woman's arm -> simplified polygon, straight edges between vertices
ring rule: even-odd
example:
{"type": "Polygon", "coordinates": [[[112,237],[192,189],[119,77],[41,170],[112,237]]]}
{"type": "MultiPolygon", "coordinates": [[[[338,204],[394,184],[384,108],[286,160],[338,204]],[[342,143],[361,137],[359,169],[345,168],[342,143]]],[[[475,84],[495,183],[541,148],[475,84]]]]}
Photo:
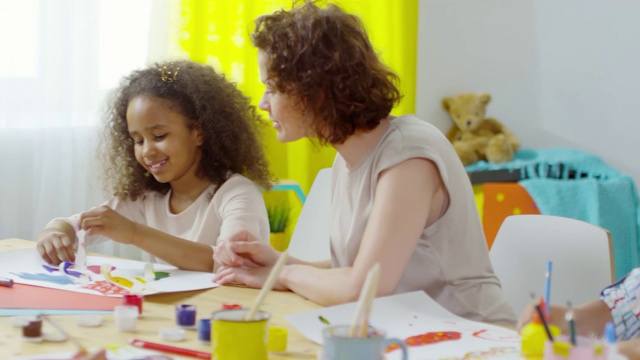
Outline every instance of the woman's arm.
{"type": "Polygon", "coordinates": [[[376,263],[381,263],[381,275],[377,295],[388,295],[394,292],[414,251],[420,236],[426,225],[434,222],[438,218],[446,193],[437,168],[432,162],[425,159],[415,158],[406,161],[386,170],[380,174],[377,185],[372,209],[354,265],[346,268],[324,269],[306,265],[286,265],[279,279],[280,285],[322,305],[330,305],[353,301],[357,299],[368,270],[376,263]]]}
{"type": "MultiPolygon", "coordinates": [[[[280,254],[267,243],[257,240],[256,237],[246,230],[242,230],[237,232],[223,241],[219,240],[214,253],[214,261],[224,267],[270,267],[275,264],[280,254]]],[[[331,261],[327,260],[311,262],[298,259],[290,255],[287,260],[287,265],[295,264],[306,265],[321,268],[331,268],[331,261]]],[[[221,277],[214,281],[222,281],[221,277]]]]}

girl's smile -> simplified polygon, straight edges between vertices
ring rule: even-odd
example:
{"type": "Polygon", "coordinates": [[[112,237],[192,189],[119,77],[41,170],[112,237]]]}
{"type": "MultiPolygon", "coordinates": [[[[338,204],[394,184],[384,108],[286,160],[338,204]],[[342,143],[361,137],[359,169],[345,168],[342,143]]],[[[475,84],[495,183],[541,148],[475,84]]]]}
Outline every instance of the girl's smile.
{"type": "Polygon", "coordinates": [[[162,170],[168,159],[163,159],[165,160],[157,161],[149,161],[145,160],[145,164],[146,164],[149,171],[154,174],[158,173],[162,170]]]}

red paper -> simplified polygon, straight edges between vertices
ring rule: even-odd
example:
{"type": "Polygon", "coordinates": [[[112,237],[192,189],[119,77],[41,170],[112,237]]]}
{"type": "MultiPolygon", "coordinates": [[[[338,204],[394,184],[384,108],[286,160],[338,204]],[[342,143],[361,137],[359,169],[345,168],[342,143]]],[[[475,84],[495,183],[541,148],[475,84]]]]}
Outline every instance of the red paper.
{"type": "Polygon", "coordinates": [[[15,283],[13,287],[9,288],[5,287],[0,287],[0,308],[29,309],[72,310],[102,310],[111,311],[116,306],[122,304],[122,299],[120,298],[81,293],[15,283]]]}

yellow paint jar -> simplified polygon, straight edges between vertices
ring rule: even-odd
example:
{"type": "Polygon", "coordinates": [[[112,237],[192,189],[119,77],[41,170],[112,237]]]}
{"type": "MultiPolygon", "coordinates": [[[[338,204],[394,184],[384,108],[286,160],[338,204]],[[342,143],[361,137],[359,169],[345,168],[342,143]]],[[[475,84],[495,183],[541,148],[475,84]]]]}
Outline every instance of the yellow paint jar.
{"type": "Polygon", "coordinates": [[[212,360],[244,360],[248,359],[263,360],[267,360],[268,321],[270,317],[268,313],[261,311],[258,312],[253,320],[249,321],[244,320],[250,309],[231,309],[229,310],[222,310],[212,313],[211,322],[211,330],[212,360]]]}

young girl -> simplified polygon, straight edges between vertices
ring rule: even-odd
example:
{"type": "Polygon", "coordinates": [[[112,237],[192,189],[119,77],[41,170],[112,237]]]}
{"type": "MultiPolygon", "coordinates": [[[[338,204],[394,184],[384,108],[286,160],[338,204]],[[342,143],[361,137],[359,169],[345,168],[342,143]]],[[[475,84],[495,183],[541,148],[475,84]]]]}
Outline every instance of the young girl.
{"type": "MultiPolygon", "coordinates": [[[[308,2],[300,7],[259,17],[252,40],[259,51],[259,71],[267,89],[258,107],[269,112],[280,141],[287,142],[306,137],[316,138],[335,147],[338,153],[332,168],[331,260],[313,263],[291,258],[280,274],[274,288],[293,291],[319,304],[328,305],[356,301],[368,270],[376,263],[382,264],[378,296],[419,290],[423,290],[443,306],[458,315],[473,320],[515,325],[515,315],[507,303],[491,265],[470,182],[463,166],[450,143],[437,128],[410,115],[395,117],[389,113],[401,96],[395,84],[397,77],[378,58],[359,19],[332,5],[322,9],[308,2]]],[[[279,253],[252,238],[250,233],[238,232],[231,240],[223,243],[215,257],[223,266],[216,274],[215,281],[220,283],[241,282],[253,287],[262,286],[279,253]]]]}
{"type": "Polygon", "coordinates": [[[124,79],[106,115],[106,125],[101,152],[106,170],[104,177],[114,197],[101,206],[71,217],[52,220],[38,235],[37,249],[44,260],[52,264],[74,260],[77,230],[85,230],[87,244],[109,239],[126,244],[132,244],[149,253],[159,262],[165,262],[186,270],[213,271],[213,255],[217,240],[245,228],[263,242],[269,238],[269,228],[265,206],[260,190],[251,180],[267,189],[271,181],[258,137],[260,119],[246,97],[231,83],[209,66],[187,61],[171,63],[162,63],[133,73],[124,79]]]}

